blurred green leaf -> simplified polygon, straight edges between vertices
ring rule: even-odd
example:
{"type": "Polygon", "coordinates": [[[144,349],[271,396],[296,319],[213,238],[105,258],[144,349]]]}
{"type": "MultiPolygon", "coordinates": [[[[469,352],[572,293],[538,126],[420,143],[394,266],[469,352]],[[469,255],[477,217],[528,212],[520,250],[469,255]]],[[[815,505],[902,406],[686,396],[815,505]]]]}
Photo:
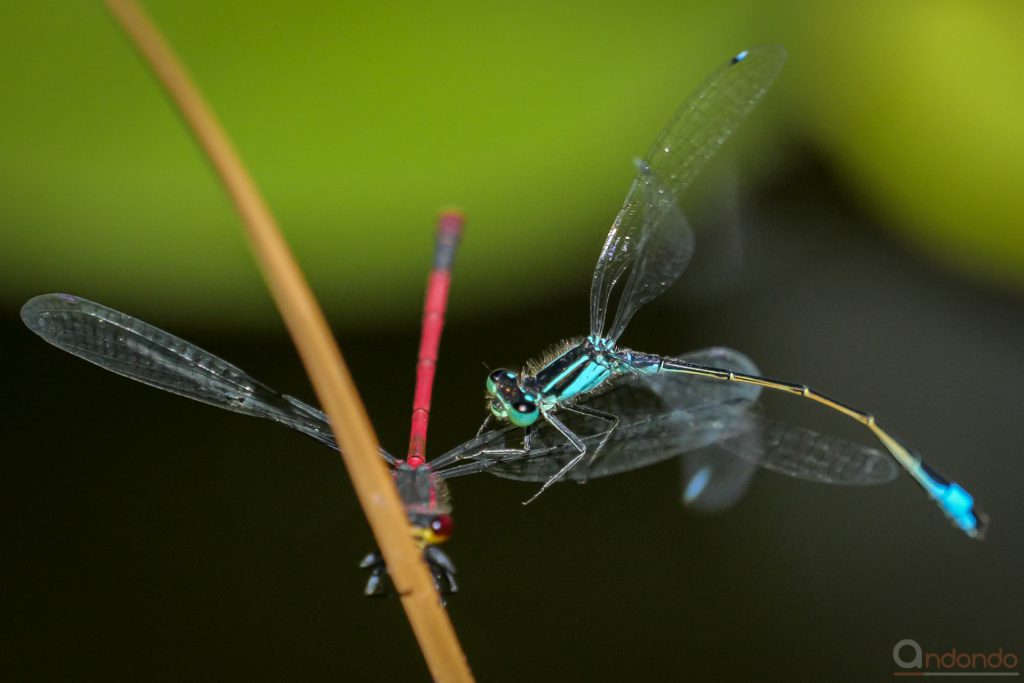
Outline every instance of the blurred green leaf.
{"type": "MultiPolygon", "coordinates": [[[[1024,162],[1020,125],[1024,108],[1012,5],[787,2],[773,7],[738,1],[699,5],[665,2],[484,5],[460,1],[419,6],[378,3],[209,3],[160,0],[146,3],[233,136],[334,320],[355,325],[415,319],[430,254],[436,210],[460,205],[471,219],[458,267],[460,305],[453,315],[525,304],[530,296],[571,282],[582,289],[603,234],[627,190],[633,164],[674,108],[708,72],[737,50],[753,44],[784,43],[792,56],[767,109],[791,107],[792,117],[826,149],[873,209],[926,248],[986,276],[1024,283],[1021,206],[1014,188],[1024,162]]],[[[0,111],[0,249],[6,304],[12,308],[34,292],[68,290],[134,311],[141,302],[168,309],[160,322],[173,327],[175,318],[237,326],[264,324],[273,314],[229,204],[185,129],[124,37],[96,3],[8,3],[0,9],[0,52],[5,60],[5,106],[0,111]]],[[[765,114],[749,127],[775,138],[765,114]]]]}

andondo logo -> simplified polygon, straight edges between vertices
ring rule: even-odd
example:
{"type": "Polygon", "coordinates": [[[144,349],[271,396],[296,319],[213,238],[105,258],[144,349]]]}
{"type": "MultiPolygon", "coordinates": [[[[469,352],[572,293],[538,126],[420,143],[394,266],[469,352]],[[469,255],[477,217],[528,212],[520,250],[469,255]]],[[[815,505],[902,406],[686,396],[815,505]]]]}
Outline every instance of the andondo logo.
{"type": "Polygon", "coordinates": [[[1015,652],[1004,652],[1003,648],[988,652],[979,652],[959,651],[953,648],[945,652],[933,652],[924,650],[918,642],[912,639],[904,639],[895,644],[892,654],[894,662],[899,669],[893,672],[893,676],[988,676],[1011,677],[1020,675],[1018,668],[1019,658],[1015,652]]]}

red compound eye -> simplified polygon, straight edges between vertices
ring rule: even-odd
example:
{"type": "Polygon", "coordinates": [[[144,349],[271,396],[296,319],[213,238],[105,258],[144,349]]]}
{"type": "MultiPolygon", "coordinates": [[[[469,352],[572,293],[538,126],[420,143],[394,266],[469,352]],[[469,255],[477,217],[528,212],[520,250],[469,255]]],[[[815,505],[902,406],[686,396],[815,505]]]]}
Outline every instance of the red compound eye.
{"type": "Polygon", "coordinates": [[[453,524],[452,518],[446,514],[442,514],[433,518],[430,524],[431,531],[437,536],[446,539],[451,535],[453,524]]]}

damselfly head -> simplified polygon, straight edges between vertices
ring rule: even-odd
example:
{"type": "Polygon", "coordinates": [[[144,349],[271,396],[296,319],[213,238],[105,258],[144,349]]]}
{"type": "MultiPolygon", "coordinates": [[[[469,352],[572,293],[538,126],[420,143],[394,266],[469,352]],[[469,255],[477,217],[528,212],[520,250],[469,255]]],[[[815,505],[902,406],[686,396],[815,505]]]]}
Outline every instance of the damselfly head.
{"type": "Polygon", "coordinates": [[[532,425],[537,419],[540,413],[535,396],[524,391],[520,385],[518,374],[503,368],[490,373],[486,381],[486,387],[488,402],[488,407],[493,415],[499,419],[507,421],[518,427],[526,427],[532,425]]]}
{"type": "Polygon", "coordinates": [[[493,396],[510,387],[515,387],[517,383],[517,377],[515,373],[506,369],[501,368],[491,372],[486,381],[486,389],[488,394],[493,396]]]}
{"type": "Polygon", "coordinates": [[[412,526],[412,532],[414,539],[420,546],[435,545],[445,542],[450,538],[453,527],[453,521],[450,515],[442,513],[434,515],[410,515],[410,522],[412,526]]]}

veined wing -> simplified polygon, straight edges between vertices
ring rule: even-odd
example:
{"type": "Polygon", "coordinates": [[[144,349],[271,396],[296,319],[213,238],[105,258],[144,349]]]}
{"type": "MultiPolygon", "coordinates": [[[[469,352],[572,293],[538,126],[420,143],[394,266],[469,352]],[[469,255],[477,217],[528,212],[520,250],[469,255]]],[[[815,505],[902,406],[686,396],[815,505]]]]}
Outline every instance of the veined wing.
{"type": "Polygon", "coordinates": [[[325,413],[295,398],[275,391],[250,376],[239,368],[191,343],[133,317],[91,301],[67,294],[44,294],[30,299],[21,309],[22,320],[30,329],[52,345],[108,370],[148,385],[227,410],[278,422],[309,436],[334,449],[338,449],[325,413]]]}
{"type": "Polygon", "coordinates": [[[683,455],[681,461],[683,479],[682,502],[689,507],[705,513],[720,513],[736,504],[748,489],[753,470],[758,466],[784,475],[815,482],[839,485],[874,485],[888,482],[898,477],[898,468],[891,458],[876,449],[833,436],[767,419],[753,412],[743,418],[749,428],[711,445],[683,455]]]}
{"type": "Polygon", "coordinates": [[[900,470],[891,457],[877,449],[834,436],[769,419],[757,414],[752,414],[747,418],[750,429],[720,441],[715,446],[740,457],[750,460],[762,467],[791,477],[823,483],[846,485],[872,485],[885,483],[896,479],[900,470]]]}
{"type": "MultiPolygon", "coordinates": [[[[608,389],[583,396],[578,403],[619,416],[619,425],[589,468],[582,465],[569,472],[566,478],[580,480],[610,475],[640,468],[713,443],[746,428],[743,419],[761,391],[758,387],[705,380],[679,382],[674,375],[620,376],[607,384],[608,389]]],[[[546,481],[577,454],[560,433],[545,424],[532,428],[530,452],[513,456],[491,457],[486,450],[522,449],[522,430],[507,427],[484,433],[441,456],[433,462],[433,468],[446,478],[486,471],[501,477],[530,481],[546,481]]],[[[596,448],[608,426],[608,422],[562,409],[558,417],[591,448],[596,448]]],[[[698,358],[740,371],[749,371],[757,367],[738,351],[716,348],[684,355],[693,363],[698,358]]]]}
{"type": "MultiPolygon", "coordinates": [[[[607,391],[582,398],[586,405],[618,415],[621,422],[589,469],[582,465],[566,474],[567,479],[584,480],[637,469],[680,455],[693,454],[694,459],[737,456],[761,467],[796,478],[839,485],[883,484],[897,477],[897,468],[889,457],[876,449],[804,428],[774,421],[761,416],[757,407],[759,388],[752,386],[741,392],[735,383],[672,375],[627,375],[610,382],[607,391]]],[[[535,430],[529,453],[491,458],[485,450],[521,448],[521,431],[508,427],[480,435],[435,461],[435,467],[445,479],[485,470],[499,477],[528,481],[547,481],[577,454],[558,432],[545,425],[535,430]]],[[[721,507],[731,504],[746,486],[742,467],[737,472],[701,475],[699,466],[690,472],[686,485],[692,501],[708,487],[720,487],[721,507]]],[[[681,357],[713,359],[714,366],[742,372],[755,366],[743,355],[728,349],[709,349],[681,357]]],[[[604,432],[596,431],[607,424],[563,410],[558,415],[591,447],[596,446],[604,432]]]]}
{"type": "Polygon", "coordinates": [[[615,343],[636,311],[670,287],[690,263],[694,249],[693,233],[672,192],[664,186],[646,162],[641,161],[624,205],[617,216],[607,237],[595,270],[591,293],[591,336],[601,337],[612,290],[622,276],[628,274],[620,296],[616,314],[606,337],[615,343]]]}
{"type": "Polygon", "coordinates": [[[591,294],[591,335],[602,338],[611,293],[618,281],[629,271],[616,314],[607,336],[614,342],[620,336],[634,313],[670,286],[687,266],[693,251],[693,235],[675,200],[754,107],[780,72],[785,60],[785,50],[778,46],[768,46],[742,52],[712,74],[682,105],[658,137],[644,161],[639,164],[637,176],[607,237],[593,275],[591,294]]]}

